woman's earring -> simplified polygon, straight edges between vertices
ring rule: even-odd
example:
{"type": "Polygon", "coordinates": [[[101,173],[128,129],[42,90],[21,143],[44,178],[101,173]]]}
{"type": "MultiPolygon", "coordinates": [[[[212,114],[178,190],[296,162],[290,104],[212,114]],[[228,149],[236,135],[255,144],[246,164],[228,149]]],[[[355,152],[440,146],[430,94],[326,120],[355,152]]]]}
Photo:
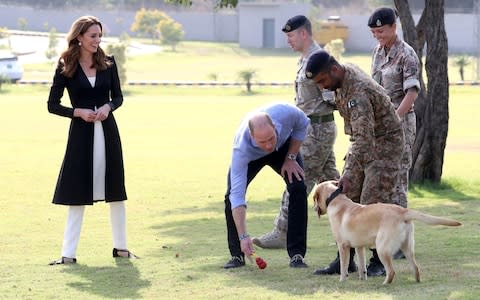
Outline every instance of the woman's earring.
{"type": "Polygon", "coordinates": [[[81,46],[82,46],[82,44],[79,40],[78,45],[81,46]]]}

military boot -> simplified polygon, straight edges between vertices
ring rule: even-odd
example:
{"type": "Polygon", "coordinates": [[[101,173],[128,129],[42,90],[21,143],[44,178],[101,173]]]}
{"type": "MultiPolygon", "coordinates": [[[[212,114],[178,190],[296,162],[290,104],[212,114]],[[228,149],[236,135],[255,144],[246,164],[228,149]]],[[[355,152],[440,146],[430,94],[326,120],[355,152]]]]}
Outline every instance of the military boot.
{"type": "Polygon", "coordinates": [[[276,228],[269,232],[259,237],[254,237],[252,240],[253,244],[257,245],[259,247],[269,249],[282,249],[286,248],[286,232],[278,230],[276,228]]]}
{"type": "MultiPolygon", "coordinates": [[[[318,269],[314,271],[313,275],[327,275],[340,274],[340,263],[339,252],[337,252],[337,257],[331,262],[329,266],[322,269],[318,269]]],[[[351,247],[350,252],[350,256],[348,270],[349,274],[357,271],[357,267],[355,261],[354,262],[355,249],[351,247]]]]}
{"type": "Polygon", "coordinates": [[[373,255],[368,266],[367,267],[367,276],[384,276],[386,273],[385,269],[383,265],[378,256],[376,249],[371,249],[373,255]]]}

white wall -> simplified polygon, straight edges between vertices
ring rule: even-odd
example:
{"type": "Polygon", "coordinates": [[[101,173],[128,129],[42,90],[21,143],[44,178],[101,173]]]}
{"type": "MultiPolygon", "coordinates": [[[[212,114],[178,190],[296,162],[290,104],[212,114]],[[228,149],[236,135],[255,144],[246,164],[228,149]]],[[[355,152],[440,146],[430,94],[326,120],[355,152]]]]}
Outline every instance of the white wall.
{"type": "Polygon", "coordinates": [[[228,42],[238,42],[238,16],[235,12],[229,12],[216,12],[218,13],[210,12],[201,13],[183,12],[167,12],[167,14],[181,24],[182,24],[185,34],[184,39],[187,40],[213,41],[228,42]]]}
{"type": "Polygon", "coordinates": [[[55,27],[57,32],[64,33],[68,32],[73,21],[79,17],[85,15],[93,15],[99,17],[104,26],[104,30],[107,34],[118,35],[124,32],[131,34],[130,27],[134,20],[135,13],[131,12],[107,11],[72,10],[60,11],[35,9],[26,7],[8,7],[0,6],[0,27],[6,27],[10,29],[20,29],[18,26],[18,18],[24,18],[27,22],[26,30],[37,31],[45,31],[45,24],[48,24],[48,31],[51,27],[55,27]]]}
{"type": "MultiPolygon", "coordinates": [[[[135,35],[130,29],[131,25],[135,20],[135,12],[116,11],[74,10],[59,11],[49,10],[42,10],[23,7],[10,7],[0,6],[0,27],[6,27],[10,29],[19,29],[18,24],[18,19],[23,18],[27,20],[27,30],[36,31],[45,31],[44,23],[48,23],[48,29],[55,27],[57,32],[64,33],[68,32],[74,20],[83,15],[93,15],[97,17],[102,21],[106,34],[116,36],[126,32],[130,35],[135,35]]],[[[209,12],[205,13],[177,12],[167,12],[167,14],[181,24],[185,32],[185,40],[192,40],[215,41],[234,42],[238,41],[238,29],[237,14],[233,11],[221,11],[217,13],[209,12]]]]}
{"type": "MultiPolygon", "coordinates": [[[[475,31],[476,22],[474,14],[447,14],[445,17],[445,25],[448,41],[450,53],[467,53],[474,54],[478,52],[475,31]]],[[[345,47],[347,51],[358,52],[370,52],[376,44],[376,40],[371,35],[367,22],[369,15],[344,15],[340,20],[349,27],[349,36],[345,43],[345,47]]],[[[401,24],[398,28],[398,35],[403,39],[401,24]]],[[[416,23],[421,15],[414,15],[413,17],[416,23]]]]}
{"type": "Polygon", "coordinates": [[[473,54],[478,53],[479,49],[477,49],[477,39],[480,39],[480,36],[476,36],[475,29],[477,25],[476,24],[475,15],[471,14],[449,14],[445,16],[446,29],[449,47],[449,52],[454,53],[469,53],[473,54]]]}
{"type": "Polygon", "coordinates": [[[287,20],[295,15],[302,14],[306,15],[309,7],[305,4],[287,4],[265,3],[239,3],[238,8],[238,30],[239,34],[238,39],[239,45],[242,47],[261,48],[263,41],[263,19],[267,18],[271,18],[275,20],[275,48],[284,48],[288,46],[285,40],[285,35],[281,30],[281,29],[287,20]]]}

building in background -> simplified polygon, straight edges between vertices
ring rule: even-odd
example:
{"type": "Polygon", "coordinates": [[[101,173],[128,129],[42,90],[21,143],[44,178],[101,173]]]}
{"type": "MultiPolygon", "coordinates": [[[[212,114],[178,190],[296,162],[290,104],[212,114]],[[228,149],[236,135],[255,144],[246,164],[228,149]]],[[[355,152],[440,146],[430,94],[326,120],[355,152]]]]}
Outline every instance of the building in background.
{"type": "MultiPolygon", "coordinates": [[[[210,41],[239,43],[240,47],[253,48],[288,48],[286,41],[281,28],[288,18],[298,14],[309,16],[311,5],[304,3],[298,3],[271,1],[239,1],[238,7],[234,9],[226,9],[207,11],[178,10],[166,11],[168,15],[181,24],[185,32],[184,39],[194,41],[210,41]]],[[[91,14],[98,16],[104,24],[107,36],[118,36],[124,33],[134,36],[129,27],[134,22],[135,12],[120,10],[65,10],[60,14],[55,10],[12,6],[0,6],[0,27],[6,27],[10,29],[19,29],[18,21],[21,17],[27,21],[26,30],[47,32],[54,26],[59,33],[67,33],[72,21],[82,15],[91,14]]],[[[449,53],[471,54],[476,55],[479,51],[479,36],[477,32],[480,27],[478,3],[480,0],[467,0],[463,1],[445,0],[446,6],[445,24],[449,43],[449,53]]],[[[347,52],[370,52],[376,44],[366,24],[371,11],[364,11],[346,11],[340,15],[342,24],[348,27],[349,34],[344,43],[347,52]]],[[[413,16],[415,20],[419,19],[424,0],[409,0],[414,12],[413,16]]],[[[337,14],[336,10],[326,7],[317,18],[326,19],[331,15],[337,14]]],[[[401,25],[398,34],[402,36],[401,25]]]]}

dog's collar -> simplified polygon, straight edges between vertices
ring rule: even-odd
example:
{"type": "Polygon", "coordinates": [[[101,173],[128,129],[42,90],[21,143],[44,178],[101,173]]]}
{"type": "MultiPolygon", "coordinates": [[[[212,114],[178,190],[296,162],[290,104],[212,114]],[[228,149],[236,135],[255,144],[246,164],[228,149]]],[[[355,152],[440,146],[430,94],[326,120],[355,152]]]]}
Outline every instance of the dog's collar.
{"type": "Polygon", "coordinates": [[[328,207],[328,206],[332,200],[337,197],[341,192],[342,194],[342,188],[340,185],[326,200],[326,207],[328,207]]]}

